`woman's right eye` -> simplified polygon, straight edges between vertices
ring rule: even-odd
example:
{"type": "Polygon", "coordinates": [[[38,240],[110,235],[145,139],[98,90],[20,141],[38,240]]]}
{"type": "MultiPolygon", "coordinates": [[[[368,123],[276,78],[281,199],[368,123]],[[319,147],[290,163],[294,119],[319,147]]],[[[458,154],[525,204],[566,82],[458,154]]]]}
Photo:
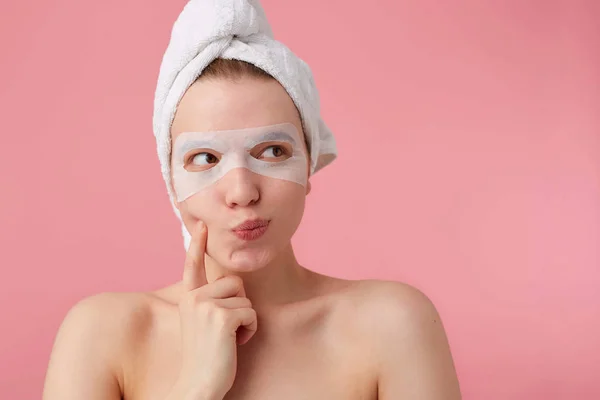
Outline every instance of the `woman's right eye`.
{"type": "Polygon", "coordinates": [[[184,168],[190,171],[203,171],[212,168],[215,164],[219,162],[219,157],[211,153],[204,151],[191,155],[185,158],[184,168]]]}
{"type": "Polygon", "coordinates": [[[203,153],[198,153],[192,156],[190,162],[192,165],[203,166],[214,164],[218,162],[218,158],[214,155],[210,153],[206,152],[201,152],[203,153]]]}

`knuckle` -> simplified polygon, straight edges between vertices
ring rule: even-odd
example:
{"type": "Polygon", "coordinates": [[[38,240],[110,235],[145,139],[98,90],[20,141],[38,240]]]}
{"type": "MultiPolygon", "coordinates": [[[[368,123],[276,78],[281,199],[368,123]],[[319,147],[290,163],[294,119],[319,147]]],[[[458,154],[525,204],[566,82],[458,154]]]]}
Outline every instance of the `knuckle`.
{"type": "Polygon", "coordinates": [[[241,277],[235,275],[231,275],[230,278],[236,288],[241,289],[243,286],[243,281],[241,277]]]}
{"type": "Polygon", "coordinates": [[[202,301],[198,303],[196,307],[198,311],[199,312],[205,315],[210,315],[215,314],[218,310],[219,308],[214,302],[210,301],[202,301]]]}
{"type": "Polygon", "coordinates": [[[181,298],[179,304],[180,308],[189,309],[195,309],[205,307],[204,303],[208,303],[204,297],[203,293],[202,293],[197,290],[192,291],[184,293],[181,298]]]}
{"type": "Polygon", "coordinates": [[[229,323],[230,317],[230,313],[228,313],[226,309],[220,308],[218,308],[214,310],[213,315],[214,321],[221,327],[227,326],[229,323]]]}

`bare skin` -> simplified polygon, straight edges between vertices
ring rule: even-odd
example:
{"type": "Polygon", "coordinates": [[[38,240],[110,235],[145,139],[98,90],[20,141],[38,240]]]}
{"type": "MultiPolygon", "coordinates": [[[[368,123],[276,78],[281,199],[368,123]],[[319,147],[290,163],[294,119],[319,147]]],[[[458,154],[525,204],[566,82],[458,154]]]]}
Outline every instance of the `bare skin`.
{"type": "MultiPolygon", "coordinates": [[[[238,365],[235,383],[224,399],[377,399],[377,392],[374,360],[365,352],[367,332],[360,333],[360,326],[354,327],[357,321],[343,321],[343,313],[350,316],[354,307],[349,300],[352,292],[360,289],[351,282],[315,275],[311,277],[318,288],[312,296],[300,302],[268,310],[257,310],[259,329],[249,342],[238,347],[238,365]],[[359,341],[362,335],[364,345],[359,341]]],[[[143,351],[139,352],[126,371],[133,375],[133,385],[126,390],[126,398],[137,399],[165,399],[175,378],[181,361],[179,331],[173,328],[178,320],[176,303],[181,291],[181,284],[177,284],[147,295],[144,301],[149,315],[162,315],[149,331],[143,351]]]]}
{"type": "MultiPolygon", "coordinates": [[[[237,371],[233,385],[223,398],[228,400],[253,399],[347,399],[352,400],[391,399],[459,400],[460,391],[446,335],[439,315],[430,300],[415,288],[398,282],[371,280],[350,281],[319,274],[300,265],[294,255],[290,240],[302,217],[304,198],[311,188],[254,174],[240,168],[231,171],[211,188],[176,205],[189,232],[201,219],[209,227],[205,261],[205,279],[210,284],[225,276],[234,275],[242,279],[246,297],[251,301],[257,317],[257,330],[247,343],[237,346],[237,371]],[[255,247],[233,241],[227,229],[229,221],[240,216],[259,216],[271,219],[270,231],[255,247]]],[[[186,291],[181,281],[154,291],[139,293],[104,293],[83,299],[70,310],[57,335],[45,382],[43,399],[134,400],[174,400],[173,388],[179,377],[183,358],[179,309],[178,305],[186,291]]],[[[302,129],[293,101],[275,80],[245,79],[239,82],[219,81],[196,82],[182,100],[172,127],[172,138],[184,131],[224,130],[289,122],[302,129]]],[[[205,400],[198,397],[181,396],[181,400],[205,400]]]]}
{"type": "MultiPolygon", "coordinates": [[[[257,310],[259,328],[253,338],[247,343],[238,347],[238,369],[235,383],[224,399],[361,399],[460,399],[458,384],[441,321],[427,298],[414,288],[400,283],[374,280],[349,281],[310,273],[316,289],[307,300],[271,309],[257,310]],[[393,352],[394,364],[386,364],[386,352],[393,352]],[[415,381],[408,381],[401,386],[402,380],[417,375],[415,381]],[[391,381],[382,386],[382,378],[389,375],[391,381]],[[419,365],[420,371],[415,372],[413,365],[419,365]]],[[[181,359],[181,345],[177,304],[181,293],[181,281],[153,292],[143,293],[105,293],[84,299],[72,309],[55,344],[55,364],[45,386],[44,399],[74,399],[80,396],[93,400],[165,400],[178,376],[181,359]]]]}

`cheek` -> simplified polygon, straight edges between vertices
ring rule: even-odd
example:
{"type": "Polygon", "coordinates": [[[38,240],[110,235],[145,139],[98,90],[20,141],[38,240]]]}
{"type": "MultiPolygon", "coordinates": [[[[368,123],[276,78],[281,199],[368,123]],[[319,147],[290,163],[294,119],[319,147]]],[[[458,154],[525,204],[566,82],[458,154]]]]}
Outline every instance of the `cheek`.
{"type": "Polygon", "coordinates": [[[295,215],[299,213],[302,214],[304,207],[306,195],[306,188],[303,186],[292,182],[280,180],[271,180],[271,184],[268,188],[266,187],[263,193],[263,201],[268,204],[270,208],[279,214],[295,215]]]}
{"type": "Polygon", "coordinates": [[[295,184],[290,184],[288,190],[281,190],[279,195],[282,197],[282,201],[287,204],[298,206],[304,204],[305,196],[305,191],[306,193],[305,187],[295,184]]]}
{"type": "Polygon", "coordinates": [[[196,220],[200,219],[208,224],[211,216],[214,216],[218,214],[219,204],[217,200],[217,194],[213,187],[209,187],[202,190],[186,199],[184,202],[180,203],[180,209],[183,218],[196,220]]]}

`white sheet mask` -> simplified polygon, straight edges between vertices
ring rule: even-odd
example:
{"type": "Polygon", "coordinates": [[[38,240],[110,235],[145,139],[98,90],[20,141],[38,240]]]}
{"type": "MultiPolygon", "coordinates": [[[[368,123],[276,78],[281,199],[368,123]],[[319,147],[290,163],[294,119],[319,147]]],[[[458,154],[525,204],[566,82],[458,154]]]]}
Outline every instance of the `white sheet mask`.
{"type": "MultiPolygon", "coordinates": [[[[173,183],[178,202],[184,200],[213,184],[234,168],[245,168],[251,171],[265,176],[294,182],[306,187],[308,170],[307,156],[303,146],[303,138],[294,125],[290,123],[285,123],[274,125],[244,129],[201,132],[183,132],[177,137],[173,146],[173,183]],[[258,145],[273,141],[272,145],[282,142],[290,144],[292,151],[288,158],[281,161],[272,158],[268,161],[255,158],[250,152],[258,145]],[[200,154],[205,152],[215,155],[219,160],[212,164],[193,162],[194,158],[202,160],[204,156],[200,154]],[[184,168],[186,158],[190,160],[187,165],[189,169],[206,168],[200,171],[189,171],[184,168]],[[192,153],[193,157],[185,155],[192,153]]],[[[264,145],[265,149],[271,146],[264,145]]]]}

